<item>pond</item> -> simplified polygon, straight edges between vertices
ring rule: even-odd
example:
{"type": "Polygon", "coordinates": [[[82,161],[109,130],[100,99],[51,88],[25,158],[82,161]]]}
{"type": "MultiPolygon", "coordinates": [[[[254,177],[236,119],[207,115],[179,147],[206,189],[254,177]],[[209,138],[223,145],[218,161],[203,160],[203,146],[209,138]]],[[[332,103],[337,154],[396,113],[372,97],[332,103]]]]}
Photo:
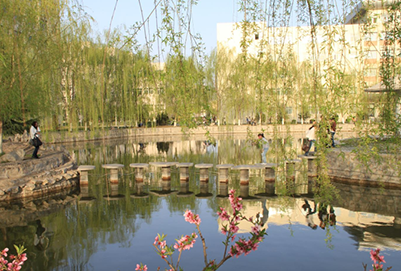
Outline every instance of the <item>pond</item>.
{"type": "MultiPolygon", "coordinates": [[[[14,244],[24,244],[27,249],[28,259],[22,270],[134,270],[137,263],[146,263],[150,271],[168,268],[162,259],[157,255],[153,246],[154,238],[158,233],[167,235],[167,243],[171,245],[183,234],[189,234],[195,231],[194,225],[185,222],[183,215],[187,208],[200,215],[202,221],[200,227],[206,242],[208,258],[220,260],[224,251],[224,236],[220,231],[222,224],[216,213],[220,206],[229,207],[228,198],[219,197],[219,187],[216,168],[211,169],[207,190],[211,195],[206,197],[200,195],[199,169],[191,168],[188,188],[191,193],[183,197],[179,193],[180,189],[179,172],[174,168],[171,173],[171,189],[174,193],[163,195],[151,192],[161,190],[160,169],[148,168],[142,190],[148,197],[134,197],[137,192],[133,169],[129,167],[129,163],[147,163],[157,161],[171,161],[220,164],[254,164],[260,162],[260,150],[244,139],[223,138],[216,141],[175,139],[161,141],[157,138],[134,139],[117,142],[94,142],[78,146],[67,146],[75,153],[79,164],[96,165],[95,170],[89,173],[89,195],[93,200],[81,201],[83,194],[77,189],[38,199],[0,204],[1,223],[0,247],[10,247],[14,244]],[[111,188],[108,184],[108,173],[101,164],[120,163],[126,165],[119,175],[118,198],[109,199],[111,188]]],[[[266,230],[268,234],[257,250],[246,256],[230,259],[218,270],[363,270],[362,263],[371,264],[369,249],[380,247],[387,262],[384,267],[393,266],[393,270],[401,270],[401,260],[399,252],[401,248],[401,191],[354,186],[336,183],[340,198],[332,203],[334,219],[322,229],[317,213],[306,217],[306,202],[313,208],[315,204],[312,195],[308,194],[291,197],[266,197],[243,201],[244,214],[248,217],[260,212],[267,217],[266,230]]],[[[193,249],[183,252],[180,264],[184,270],[203,270],[203,247],[198,239],[193,249]]],[[[267,153],[269,162],[275,162],[275,151],[279,147],[297,153],[302,142],[295,137],[290,140],[278,140],[267,153]]],[[[250,196],[264,191],[264,178],[259,170],[253,170],[250,176],[250,196]]],[[[231,171],[228,187],[239,191],[239,172],[231,171]]],[[[239,235],[247,236],[251,224],[241,223],[239,235]]]]}

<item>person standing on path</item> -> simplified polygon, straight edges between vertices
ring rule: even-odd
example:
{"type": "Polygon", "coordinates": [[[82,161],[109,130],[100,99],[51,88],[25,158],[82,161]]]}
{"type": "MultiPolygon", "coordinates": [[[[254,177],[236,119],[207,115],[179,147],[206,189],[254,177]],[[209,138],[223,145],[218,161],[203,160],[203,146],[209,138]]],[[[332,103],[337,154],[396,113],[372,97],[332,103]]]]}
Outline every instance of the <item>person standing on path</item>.
{"type": "Polygon", "coordinates": [[[314,146],[314,151],[316,154],[316,132],[315,134],[316,126],[316,121],[313,121],[313,125],[309,128],[306,134],[306,136],[309,141],[309,147],[307,151],[305,152],[305,156],[308,156],[311,150],[312,146],[314,146]]]}
{"type": "MultiPolygon", "coordinates": [[[[32,140],[36,137],[40,138],[39,137],[40,133],[40,128],[38,127],[38,123],[35,121],[34,120],[30,129],[30,139],[32,140]]],[[[38,155],[39,147],[40,146],[35,146],[35,149],[32,155],[32,158],[39,159],[38,155]]]]}
{"type": "Polygon", "coordinates": [[[330,145],[333,147],[335,147],[334,134],[335,136],[336,130],[336,122],[334,117],[330,119],[330,131],[332,144],[330,145]]]}
{"type": "Polygon", "coordinates": [[[259,133],[258,135],[259,143],[262,146],[263,150],[263,151],[261,155],[262,159],[262,163],[267,163],[266,155],[269,148],[269,143],[267,139],[265,138],[263,133],[259,133]]]}

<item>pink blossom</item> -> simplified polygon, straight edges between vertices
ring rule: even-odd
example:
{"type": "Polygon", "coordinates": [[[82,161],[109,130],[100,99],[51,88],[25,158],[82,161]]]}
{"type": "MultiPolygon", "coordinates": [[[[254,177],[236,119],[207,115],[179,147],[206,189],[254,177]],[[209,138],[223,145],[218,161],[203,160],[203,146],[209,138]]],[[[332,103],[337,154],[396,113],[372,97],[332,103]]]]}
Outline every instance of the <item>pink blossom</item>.
{"type": "Polygon", "coordinates": [[[230,217],[226,210],[224,208],[220,207],[221,212],[217,212],[217,213],[222,221],[228,221],[230,217]]]}
{"type": "Polygon", "coordinates": [[[380,250],[378,247],[376,250],[374,250],[372,249],[370,253],[370,258],[371,256],[372,261],[376,263],[377,259],[377,255],[379,254],[380,250]]]}
{"type": "Polygon", "coordinates": [[[222,234],[226,235],[227,234],[227,230],[226,227],[222,227],[221,230],[222,234]]]}
{"type": "Polygon", "coordinates": [[[231,246],[230,253],[231,256],[234,257],[238,257],[243,254],[246,255],[247,255],[252,251],[256,250],[258,247],[258,242],[254,242],[252,239],[246,240],[241,238],[238,242],[235,243],[235,245],[231,246]]]}
{"type": "Polygon", "coordinates": [[[252,227],[251,228],[253,233],[255,234],[259,234],[259,233],[261,229],[260,225],[256,224],[258,225],[256,225],[252,227]]]}
{"type": "Polygon", "coordinates": [[[374,263],[378,262],[378,263],[382,262],[385,263],[384,256],[380,256],[379,253],[380,253],[380,249],[378,248],[375,250],[371,249],[370,256],[371,258],[374,263]]]}
{"type": "Polygon", "coordinates": [[[10,249],[6,248],[1,251],[0,260],[0,270],[13,271],[19,271],[22,267],[23,264],[27,259],[26,253],[22,253],[18,251],[23,251],[25,250],[22,245],[20,248],[16,247],[17,248],[17,252],[22,254],[15,255],[11,255],[9,256],[10,260],[14,260],[11,263],[2,257],[7,257],[7,253],[10,249]]]}
{"type": "Polygon", "coordinates": [[[159,238],[157,235],[155,238],[154,244],[153,242],[154,245],[158,245],[159,243],[159,238]]]}
{"type": "Polygon", "coordinates": [[[234,234],[238,232],[239,228],[236,224],[232,222],[230,225],[230,227],[229,232],[234,234]]]}
{"type": "Polygon", "coordinates": [[[180,240],[176,240],[177,242],[174,246],[174,248],[180,251],[184,250],[188,250],[193,247],[193,246],[195,242],[197,237],[198,237],[196,233],[194,231],[191,236],[187,235],[186,236],[182,236],[180,240]]]}
{"type": "Polygon", "coordinates": [[[201,219],[200,219],[198,214],[193,214],[191,210],[187,210],[184,214],[185,220],[186,221],[192,224],[200,225],[199,224],[201,223],[201,219]]]}
{"type": "Polygon", "coordinates": [[[233,190],[230,191],[229,199],[231,206],[234,212],[239,211],[243,208],[242,204],[239,202],[243,199],[242,198],[234,196],[235,191],[233,190]]]}
{"type": "Polygon", "coordinates": [[[4,248],[1,253],[1,254],[3,257],[7,257],[7,252],[10,250],[8,248],[4,248]]]}
{"type": "Polygon", "coordinates": [[[142,265],[141,263],[141,265],[137,264],[136,267],[136,269],[134,270],[141,271],[147,271],[148,269],[146,265],[142,265]]]}
{"type": "Polygon", "coordinates": [[[163,248],[166,247],[166,241],[162,241],[164,242],[160,242],[159,246],[161,247],[159,248],[163,248]]]}

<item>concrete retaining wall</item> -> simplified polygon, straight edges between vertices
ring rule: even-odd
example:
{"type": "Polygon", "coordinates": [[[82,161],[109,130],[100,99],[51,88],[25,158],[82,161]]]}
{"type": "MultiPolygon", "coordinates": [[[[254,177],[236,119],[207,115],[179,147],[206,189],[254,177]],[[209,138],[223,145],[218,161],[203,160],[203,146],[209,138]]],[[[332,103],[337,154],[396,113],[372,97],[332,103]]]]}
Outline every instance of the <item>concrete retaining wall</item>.
{"type": "Polygon", "coordinates": [[[372,158],[365,163],[360,162],[355,154],[350,151],[345,151],[343,152],[339,149],[334,149],[327,155],[328,163],[328,175],[340,182],[352,183],[362,185],[393,187],[401,187],[401,170],[400,159],[397,159],[394,155],[380,154],[380,162],[372,158]]]}

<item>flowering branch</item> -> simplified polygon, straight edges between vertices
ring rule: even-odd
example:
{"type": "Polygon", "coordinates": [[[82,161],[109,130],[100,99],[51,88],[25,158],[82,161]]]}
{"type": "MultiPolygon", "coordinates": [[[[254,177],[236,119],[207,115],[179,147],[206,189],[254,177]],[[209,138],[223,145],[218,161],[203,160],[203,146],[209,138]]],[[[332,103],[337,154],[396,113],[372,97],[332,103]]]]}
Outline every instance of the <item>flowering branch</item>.
{"type": "Polygon", "coordinates": [[[223,243],[225,244],[225,248],[222,260],[217,264],[213,270],[217,270],[223,263],[233,256],[238,257],[243,254],[247,255],[258,248],[258,244],[264,239],[265,231],[261,229],[260,222],[253,221],[252,217],[249,219],[242,215],[241,211],[243,207],[241,203],[242,199],[234,196],[235,191],[230,189],[229,199],[233,213],[231,217],[224,208],[220,207],[221,211],[217,213],[222,221],[229,221],[221,229],[222,233],[226,235],[226,239],[223,243]],[[247,221],[253,224],[252,228],[251,237],[247,238],[239,238],[236,242],[236,234],[239,229],[238,225],[241,220],[247,221]],[[228,247],[231,242],[235,243],[230,248],[228,253],[228,247]]]}
{"type": "MultiPolygon", "coordinates": [[[[232,209],[233,214],[231,216],[224,208],[220,207],[220,211],[217,213],[222,221],[229,221],[221,229],[222,233],[226,235],[226,239],[223,243],[225,246],[223,257],[217,265],[214,260],[209,261],[207,255],[207,250],[206,243],[199,226],[201,222],[198,214],[194,214],[191,210],[187,210],[184,214],[185,220],[191,224],[195,224],[198,234],[194,232],[190,235],[181,236],[179,240],[176,239],[174,246],[167,246],[165,239],[165,235],[157,235],[153,244],[158,254],[167,264],[170,268],[169,271],[173,271],[182,270],[179,266],[181,255],[183,250],[188,250],[192,248],[199,235],[201,239],[203,247],[205,267],[203,269],[204,271],[209,270],[216,270],[226,261],[233,256],[238,257],[243,254],[247,255],[258,248],[258,244],[264,239],[265,231],[261,229],[261,222],[254,222],[252,218],[247,218],[241,214],[242,207],[242,199],[234,196],[236,190],[230,190],[229,199],[232,209]],[[251,235],[251,237],[245,238],[238,238],[236,241],[236,234],[239,229],[238,225],[241,220],[247,221],[253,224],[251,235]],[[179,251],[177,262],[174,266],[172,255],[175,250],[179,251]],[[228,246],[233,243],[230,248],[228,246]],[[171,258],[168,261],[167,257],[171,258]]],[[[135,270],[142,271],[147,271],[147,266],[142,264],[138,264],[135,270]]]]}
{"type": "Polygon", "coordinates": [[[19,246],[14,245],[15,249],[16,249],[17,255],[10,255],[9,258],[13,262],[9,262],[6,258],[8,256],[7,252],[10,250],[7,248],[3,249],[0,253],[0,270],[3,271],[19,271],[22,267],[22,266],[27,259],[26,253],[24,253],[26,250],[23,245],[19,246]]]}
{"type": "MultiPolygon", "coordinates": [[[[383,271],[383,265],[380,263],[386,263],[384,259],[384,256],[380,256],[379,253],[380,253],[380,249],[378,248],[375,250],[372,249],[370,252],[370,256],[373,262],[372,266],[373,268],[374,269],[369,271],[383,271]]],[[[367,264],[363,264],[364,270],[366,271],[367,264]]],[[[385,270],[388,271],[393,268],[391,267],[389,267],[385,270]]]]}

